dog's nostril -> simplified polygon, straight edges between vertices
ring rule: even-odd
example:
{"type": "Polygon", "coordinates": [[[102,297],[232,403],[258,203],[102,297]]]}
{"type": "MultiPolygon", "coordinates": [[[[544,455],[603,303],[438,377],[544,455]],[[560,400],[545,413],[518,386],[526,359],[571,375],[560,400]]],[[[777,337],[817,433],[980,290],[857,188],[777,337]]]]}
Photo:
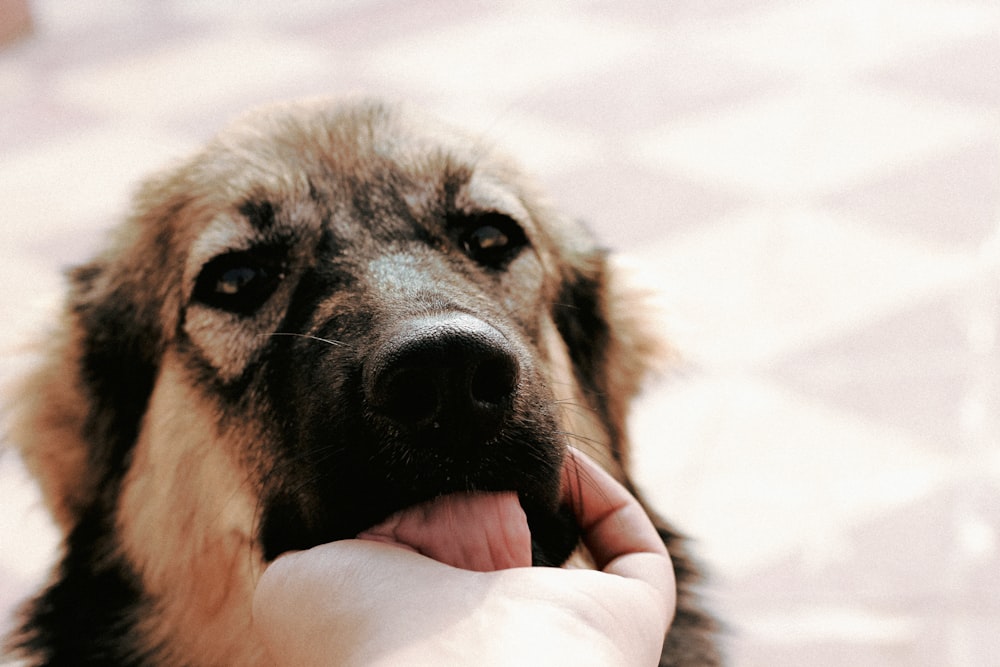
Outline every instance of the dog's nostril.
{"type": "Polygon", "coordinates": [[[432,420],[438,412],[438,393],[436,380],[432,373],[426,369],[403,369],[393,374],[392,379],[384,385],[381,407],[384,414],[398,423],[417,424],[432,420]]]}
{"type": "Polygon", "coordinates": [[[478,403],[490,405],[500,404],[509,399],[516,389],[518,370],[510,358],[487,360],[478,366],[473,373],[469,385],[469,390],[471,398],[478,403]]]}

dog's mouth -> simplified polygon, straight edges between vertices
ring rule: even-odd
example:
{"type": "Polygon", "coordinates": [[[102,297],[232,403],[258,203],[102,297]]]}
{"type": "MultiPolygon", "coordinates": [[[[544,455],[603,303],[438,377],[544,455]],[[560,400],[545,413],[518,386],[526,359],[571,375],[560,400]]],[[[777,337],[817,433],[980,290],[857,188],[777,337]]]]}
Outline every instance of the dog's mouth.
{"type": "Polygon", "coordinates": [[[356,513],[350,521],[331,521],[330,514],[319,512],[327,519],[309,520],[299,506],[290,506],[282,502],[272,503],[265,513],[261,536],[265,559],[272,560],[287,551],[307,549],[322,543],[357,537],[395,544],[456,567],[482,571],[527,566],[560,566],[567,560],[579,543],[580,532],[570,503],[542,503],[513,490],[456,490],[388,506],[380,503],[381,509],[356,513]]]}

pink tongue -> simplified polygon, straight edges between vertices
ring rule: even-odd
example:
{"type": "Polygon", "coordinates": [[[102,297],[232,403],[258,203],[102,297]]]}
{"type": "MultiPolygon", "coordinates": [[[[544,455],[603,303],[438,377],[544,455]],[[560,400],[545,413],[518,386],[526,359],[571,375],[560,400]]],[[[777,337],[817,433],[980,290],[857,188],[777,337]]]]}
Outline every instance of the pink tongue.
{"type": "Polygon", "coordinates": [[[527,567],[531,565],[531,551],[530,534],[525,515],[514,492],[499,493],[451,494],[398,512],[380,524],[360,533],[357,538],[402,545],[445,564],[465,569],[485,572],[514,567],[527,567]]]}

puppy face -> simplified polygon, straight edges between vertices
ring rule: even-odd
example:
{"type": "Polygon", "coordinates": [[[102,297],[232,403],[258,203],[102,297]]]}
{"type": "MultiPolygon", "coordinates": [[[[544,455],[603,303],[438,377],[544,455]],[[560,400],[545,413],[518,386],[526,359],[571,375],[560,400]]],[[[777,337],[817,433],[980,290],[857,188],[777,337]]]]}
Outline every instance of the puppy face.
{"type": "MultiPolygon", "coordinates": [[[[277,173],[299,175],[299,188],[255,184],[235,197],[235,207],[215,215],[196,231],[185,266],[174,361],[196,377],[193,385],[207,387],[217,413],[236,430],[253,414],[267,445],[240,447],[252,455],[262,502],[257,536],[265,557],[355,535],[397,510],[451,490],[516,490],[534,526],[545,524],[536,552],[540,562],[559,563],[573,546],[573,534],[554,529],[559,507],[559,469],[565,445],[554,412],[554,398],[545,379],[557,362],[547,340],[556,336],[551,306],[558,288],[554,247],[534,221],[522,194],[499,173],[451,150],[401,155],[390,147],[411,143],[383,118],[369,120],[371,133],[349,128],[338,141],[338,163],[282,165],[277,173]]],[[[295,138],[289,140],[299,145],[313,138],[295,138]]]]}
{"type": "Polygon", "coordinates": [[[22,644],[54,655],[89,650],[60,629],[54,599],[69,600],[97,638],[113,634],[113,651],[165,663],[254,664],[260,649],[246,639],[251,591],[262,564],[286,551],[355,536],[399,509],[455,491],[516,491],[529,520],[536,564],[563,563],[578,540],[559,477],[568,443],[588,451],[620,478],[624,476],[624,414],[656,345],[638,321],[634,296],[620,285],[584,231],[550,211],[512,166],[477,143],[409,112],[368,104],[311,103],[267,109],[245,118],[188,161],[149,181],[138,195],[135,212],[105,254],[76,271],[60,340],[48,363],[32,380],[22,411],[21,447],[68,539],[63,573],[32,613],[32,630],[22,644]],[[114,582],[115,602],[102,607],[86,598],[100,575],[114,582]]]}

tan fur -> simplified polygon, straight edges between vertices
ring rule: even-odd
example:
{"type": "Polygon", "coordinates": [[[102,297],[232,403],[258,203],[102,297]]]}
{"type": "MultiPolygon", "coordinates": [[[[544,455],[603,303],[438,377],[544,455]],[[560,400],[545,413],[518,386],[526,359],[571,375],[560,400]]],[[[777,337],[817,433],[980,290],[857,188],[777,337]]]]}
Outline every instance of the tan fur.
{"type": "Polygon", "coordinates": [[[87,468],[87,446],[80,435],[88,408],[88,401],[78,384],[78,377],[66,371],[77,355],[77,340],[73,333],[74,324],[65,325],[70,334],[55,337],[63,343],[44,356],[38,369],[13,388],[12,394],[22,398],[12,408],[11,438],[18,446],[25,465],[38,481],[47,507],[61,529],[68,532],[78,520],[82,505],[93,492],[93,480],[87,468]]]}
{"type": "Polygon", "coordinates": [[[253,491],[257,485],[239,463],[249,443],[260,437],[248,422],[245,431],[216,434],[217,417],[207,410],[205,398],[189,387],[175,360],[167,359],[150,403],[147,420],[124,485],[117,520],[126,553],[138,567],[145,588],[159,600],[157,613],[145,619],[144,628],[151,646],[165,645],[161,665],[262,665],[262,651],[256,642],[246,610],[250,607],[254,585],[262,569],[260,552],[252,538],[257,500],[253,491]]]}

